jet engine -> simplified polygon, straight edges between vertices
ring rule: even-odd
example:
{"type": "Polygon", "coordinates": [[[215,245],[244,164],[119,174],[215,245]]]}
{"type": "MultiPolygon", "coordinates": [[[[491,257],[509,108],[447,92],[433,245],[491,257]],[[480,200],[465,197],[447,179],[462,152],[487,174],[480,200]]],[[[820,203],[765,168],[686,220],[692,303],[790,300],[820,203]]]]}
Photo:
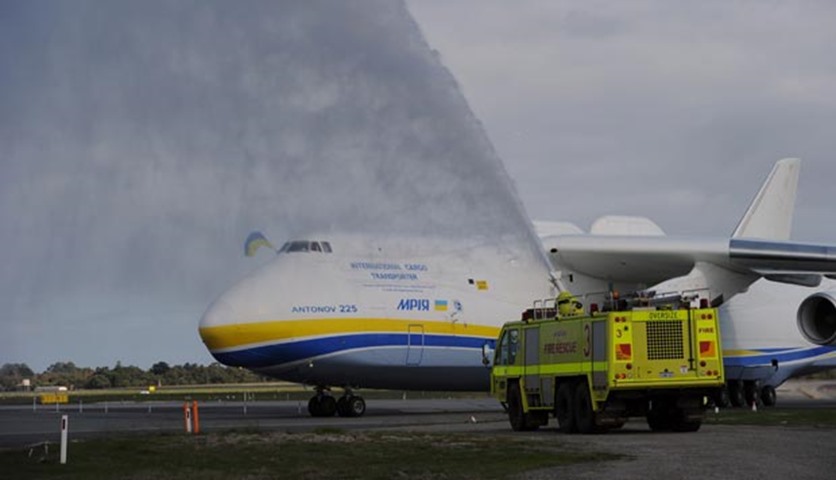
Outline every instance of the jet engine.
{"type": "Polygon", "coordinates": [[[819,292],[809,296],[800,304],[797,314],[797,324],[800,331],[807,340],[815,344],[826,346],[836,346],[836,292],[829,291],[825,292],[819,292]]]}

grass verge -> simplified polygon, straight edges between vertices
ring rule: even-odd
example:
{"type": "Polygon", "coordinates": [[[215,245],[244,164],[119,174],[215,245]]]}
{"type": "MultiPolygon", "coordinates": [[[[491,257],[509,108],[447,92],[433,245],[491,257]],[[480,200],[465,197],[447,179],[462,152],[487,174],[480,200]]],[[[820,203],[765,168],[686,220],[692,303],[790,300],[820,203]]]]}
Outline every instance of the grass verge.
{"type": "Polygon", "coordinates": [[[352,433],[333,431],[300,434],[231,431],[191,437],[180,435],[150,435],[122,437],[75,442],[69,446],[69,462],[65,466],[58,463],[58,446],[52,444],[46,456],[41,451],[28,458],[28,450],[0,451],[0,478],[30,479],[37,478],[87,479],[91,478],[156,479],[192,478],[211,479],[248,478],[345,478],[382,479],[399,478],[501,478],[527,471],[576,463],[618,459],[614,455],[574,449],[552,439],[547,442],[533,442],[529,439],[516,439],[509,435],[388,433],[352,433]]]}
{"type": "Polygon", "coordinates": [[[836,410],[824,408],[791,409],[787,408],[762,408],[755,412],[747,409],[725,409],[716,414],[712,412],[707,412],[704,424],[709,425],[756,425],[829,428],[836,428],[836,410]]]}

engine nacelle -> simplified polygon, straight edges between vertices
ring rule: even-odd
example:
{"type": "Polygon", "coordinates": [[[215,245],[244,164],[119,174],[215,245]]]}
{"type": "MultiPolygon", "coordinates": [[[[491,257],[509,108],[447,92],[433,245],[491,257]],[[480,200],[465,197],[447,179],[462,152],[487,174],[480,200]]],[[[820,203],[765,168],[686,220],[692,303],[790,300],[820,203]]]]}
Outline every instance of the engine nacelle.
{"type": "Polygon", "coordinates": [[[800,304],[797,314],[797,324],[800,331],[807,340],[815,344],[826,346],[836,346],[836,292],[818,292],[808,297],[800,304]]]}

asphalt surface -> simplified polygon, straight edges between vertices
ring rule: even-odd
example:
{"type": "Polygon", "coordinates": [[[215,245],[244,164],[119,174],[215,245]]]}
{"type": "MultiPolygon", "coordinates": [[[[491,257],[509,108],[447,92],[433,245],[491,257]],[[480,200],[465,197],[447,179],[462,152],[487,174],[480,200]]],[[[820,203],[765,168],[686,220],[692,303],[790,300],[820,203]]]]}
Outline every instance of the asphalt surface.
{"type": "MultiPolygon", "coordinates": [[[[618,479],[677,478],[721,478],[752,479],[777,478],[810,479],[831,478],[836,465],[836,429],[811,427],[706,425],[696,434],[652,433],[642,420],[627,423],[623,429],[603,435],[557,435],[553,423],[537,432],[512,434],[529,436],[533,442],[559,442],[568,448],[610,453],[625,457],[620,460],[525,473],[524,478],[551,478],[558,474],[576,478],[596,478],[617,473],[618,479]]],[[[417,431],[508,435],[510,430],[506,416],[495,400],[487,397],[474,399],[368,400],[366,415],[360,418],[309,418],[305,402],[287,401],[249,403],[235,402],[201,403],[200,424],[202,432],[233,429],[253,429],[293,432],[311,432],[320,429],[338,429],[344,431],[417,431]]],[[[98,437],[116,434],[184,431],[183,404],[178,402],[147,402],[60,406],[59,410],[45,406],[0,406],[0,448],[20,449],[42,442],[59,442],[60,415],[68,414],[70,439],[98,437]]],[[[779,389],[779,406],[774,408],[819,408],[836,409],[836,385],[819,382],[795,382],[779,389]]]]}

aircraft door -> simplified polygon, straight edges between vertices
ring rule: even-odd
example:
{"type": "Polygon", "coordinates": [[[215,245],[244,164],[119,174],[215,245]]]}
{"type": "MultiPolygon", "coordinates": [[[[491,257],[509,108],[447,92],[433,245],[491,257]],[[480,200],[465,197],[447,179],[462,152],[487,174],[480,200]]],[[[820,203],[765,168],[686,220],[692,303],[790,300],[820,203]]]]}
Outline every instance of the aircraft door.
{"type": "Polygon", "coordinates": [[[424,330],[423,325],[418,324],[408,325],[406,365],[410,366],[415,366],[420,365],[423,356],[424,338],[424,330]]]}

